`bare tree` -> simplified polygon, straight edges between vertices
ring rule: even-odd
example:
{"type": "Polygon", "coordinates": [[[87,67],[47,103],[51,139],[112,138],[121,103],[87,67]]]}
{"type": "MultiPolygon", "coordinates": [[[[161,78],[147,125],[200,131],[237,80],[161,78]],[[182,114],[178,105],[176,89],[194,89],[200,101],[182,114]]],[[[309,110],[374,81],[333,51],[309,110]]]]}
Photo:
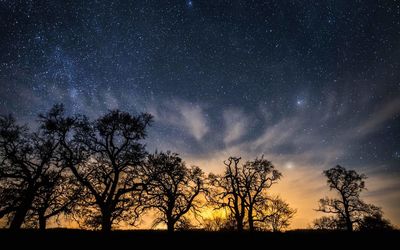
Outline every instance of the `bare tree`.
{"type": "Polygon", "coordinates": [[[246,212],[246,192],[245,188],[243,184],[243,178],[240,166],[239,165],[241,158],[233,157],[229,157],[228,161],[224,161],[225,169],[224,175],[216,175],[211,173],[209,176],[210,186],[211,193],[208,197],[211,202],[216,206],[216,209],[227,209],[236,222],[236,230],[243,231],[245,222],[244,223],[246,212]]]}
{"type": "Polygon", "coordinates": [[[8,215],[11,229],[19,229],[23,224],[28,213],[32,208],[33,203],[42,188],[46,185],[47,180],[52,180],[54,176],[58,176],[58,172],[54,172],[57,162],[55,157],[58,143],[53,137],[47,135],[40,130],[35,133],[29,133],[28,128],[24,126],[17,125],[15,119],[10,116],[0,118],[0,195],[0,218],[8,215]]]}
{"type": "Polygon", "coordinates": [[[359,224],[365,215],[372,214],[379,210],[379,208],[371,204],[367,204],[361,200],[360,195],[361,191],[365,189],[365,182],[366,176],[363,174],[359,174],[353,170],[348,170],[338,165],[337,166],[323,172],[327,178],[327,182],[330,190],[335,190],[337,193],[337,198],[327,198],[320,199],[318,211],[319,211],[336,215],[339,220],[345,221],[347,231],[354,231],[354,226],[359,224]]]}
{"type": "Polygon", "coordinates": [[[283,200],[278,196],[274,197],[268,198],[264,210],[260,210],[255,220],[260,228],[265,229],[269,229],[275,232],[279,232],[289,227],[291,220],[297,211],[291,208],[288,203],[283,200]]]}
{"type": "Polygon", "coordinates": [[[175,153],[168,152],[164,153],[162,152],[149,155],[146,164],[144,176],[146,187],[144,195],[140,196],[143,210],[154,209],[157,211],[156,216],[159,216],[154,220],[154,225],[161,223],[165,223],[169,232],[174,232],[177,223],[183,228],[189,224],[185,216],[190,210],[197,214],[200,204],[196,199],[204,189],[204,175],[201,169],[195,166],[187,167],[180,157],[175,153]]]}
{"type": "Polygon", "coordinates": [[[241,166],[239,165],[241,158],[230,157],[225,163],[225,171],[224,175],[217,175],[211,174],[209,176],[212,192],[210,199],[218,208],[223,208],[228,209],[233,218],[235,219],[238,232],[243,230],[247,220],[250,232],[255,230],[254,224],[256,219],[265,208],[267,199],[267,190],[281,178],[281,173],[275,169],[271,162],[263,158],[257,158],[253,161],[248,161],[241,166]]]}
{"type": "Polygon", "coordinates": [[[57,222],[60,215],[70,215],[80,198],[80,195],[82,190],[80,185],[62,168],[54,168],[42,181],[43,185],[40,187],[34,200],[31,208],[27,215],[25,223],[30,225],[33,227],[37,227],[41,230],[46,229],[47,221],[55,216],[57,222]]]}
{"type": "Polygon", "coordinates": [[[313,228],[319,230],[345,230],[346,228],[346,223],[342,220],[339,218],[335,216],[323,216],[319,218],[318,218],[313,221],[313,228]]]}
{"type": "Polygon", "coordinates": [[[230,216],[213,215],[212,217],[203,219],[202,225],[204,230],[209,231],[233,231],[235,228],[236,224],[235,219],[230,216]]]}
{"type": "Polygon", "coordinates": [[[48,114],[42,116],[43,127],[51,134],[56,135],[61,146],[64,166],[69,169],[79,183],[83,186],[85,198],[80,201],[79,205],[80,209],[79,214],[85,219],[86,225],[93,227],[100,227],[104,231],[110,231],[113,224],[117,224],[122,220],[127,221],[132,217],[130,211],[134,205],[133,193],[141,190],[143,185],[138,178],[142,163],[146,154],[144,146],[140,141],[146,137],[146,129],[152,120],[152,116],[144,113],[134,117],[129,113],[113,110],[96,120],[90,121],[84,116],[65,117],[62,105],[55,105],[48,114]]]}
{"type": "MultiPolygon", "coordinates": [[[[267,189],[268,189],[281,178],[282,174],[273,166],[271,162],[261,157],[262,158],[257,158],[253,161],[249,161],[244,164],[241,170],[243,177],[241,178],[245,191],[245,201],[247,212],[248,222],[250,231],[255,231],[254,223],[257,217],[262,216],[266,203],[268,200],[267,189]]],[[[278,204],[280,200],[274,200],[270,206],[278,208],[275,206],[284,204],[278,204]]]]}

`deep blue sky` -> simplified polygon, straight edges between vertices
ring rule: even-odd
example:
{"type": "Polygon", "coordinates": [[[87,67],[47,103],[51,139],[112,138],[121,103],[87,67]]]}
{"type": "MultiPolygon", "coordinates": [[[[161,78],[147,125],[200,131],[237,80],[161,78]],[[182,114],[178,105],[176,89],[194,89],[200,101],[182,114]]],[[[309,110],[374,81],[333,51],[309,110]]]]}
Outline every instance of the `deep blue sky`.
{"type": "Polygon", "coordinates": [[[373,174],[382,173],[393,178],[392,186],[382,188],[383,192],[395,192],[399,197],[400,148],[400,3],[396,1],[351,1],[347,0],[329,1],[221,1],[217,0],[169,1],[21,1],[0,1],[0,114],[12,113],[23,122],[33,123],[38,112],[45,112],[55,103],[64,103],[69,113],[83,113],[93,118],[113,108],[134,112],[151,112],[156,118],[146,143],[149,149],[174,150],[208,170],[217,170],[217,165],[207,166],[207,161],[234,154],[252,157],[263,154],[274,160],[278,168],[308,167],[317,171],[338,164],[373,174]]]}

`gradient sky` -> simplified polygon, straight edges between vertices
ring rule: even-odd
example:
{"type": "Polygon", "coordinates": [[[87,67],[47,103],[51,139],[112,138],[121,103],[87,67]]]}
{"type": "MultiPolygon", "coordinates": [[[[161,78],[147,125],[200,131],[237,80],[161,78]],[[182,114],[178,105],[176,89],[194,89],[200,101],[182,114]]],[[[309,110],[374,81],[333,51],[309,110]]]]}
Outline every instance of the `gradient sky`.
{"type": "Polygon", "coordinates": [[[367,189],[363,196],[367,201],[382,207],[385,214],[394,224],[400,225],[400,3],[394,0],[376,1],[302,1],[267,0],[263,1],[216,0],[79,1],[56,0],[42,1],[0,0],[0,114],[12,113],[22,122],[34,124],[38,112],[44,112],[56,103],[65,103],[68,113],[81,113],[94,117],[115,108],[131,112],[151,112],[156,118],[146,141],[148,150],[172,150],[181,154],[188,164],[197,164],[206,171],[221,172],[223,167],[222,161],[232,155],[250,159],[263,154],[285,175],[272,190],[298,209],[292,228],[306,228],[313,219],[322,215],[313,211],[318,205],[318,199],[329,194],[322,171],[337,164],[368,174],[367,189]]]}

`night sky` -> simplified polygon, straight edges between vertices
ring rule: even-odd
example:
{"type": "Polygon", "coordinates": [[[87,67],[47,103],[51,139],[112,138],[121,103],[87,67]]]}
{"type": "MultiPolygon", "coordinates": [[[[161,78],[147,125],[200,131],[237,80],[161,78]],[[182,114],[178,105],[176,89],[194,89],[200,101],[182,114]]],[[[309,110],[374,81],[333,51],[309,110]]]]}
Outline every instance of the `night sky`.
{"type": "Polygon", "coordinates": [[[150,0],[146,1],[26,1],[0,0],[0,114],[12,113],[22,122],[33,125],[39,112],[44,112],[56,103],[64,103],[69,113],[83,113],[93,118],[115,108],[135,113],[148,111],[156,117],[146,142],[149,151],[170,149],[179,153],[189,164],[197,164],[206,171],[220,172],[223,168],[222,160],[233,154],[248,159],[263,155],[270,160],[285,174],[276,191],[299,211],[293,227],[306,227],[318,214],[314,212],[318,199],[329,193],[321,172],[337,164],[368,174],[366,199],[382,207],[385,214],[395,225],[400,223],[400,1],[393,0],[373,1],[300,1],[238,1],[201,0],[185,1],[150,0]]]}

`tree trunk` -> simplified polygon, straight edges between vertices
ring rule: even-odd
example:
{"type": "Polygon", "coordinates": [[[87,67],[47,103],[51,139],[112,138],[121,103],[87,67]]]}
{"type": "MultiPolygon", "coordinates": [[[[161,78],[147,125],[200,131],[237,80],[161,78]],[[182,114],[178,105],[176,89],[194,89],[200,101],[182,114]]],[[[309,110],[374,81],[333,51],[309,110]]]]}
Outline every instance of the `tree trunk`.
{"type": "Polygon", "coordinates": [[[243,220],[239,218],[237,218],[237,231],[241,232],[245,230],[244,229],[243,220]]]}
{"type": "Polygon", "coordinates": [[[112,224],[111,221],[111,214],[107,211],[103,212],[102,213],[102,219],[101,230],[102,232],[106,232],[106,233],[111,231],[112,224]]]}
{"type": "Polygon", "coordinates": [[[47,222],[47,220],[44,214],[39,214],[39,230],[41,231],[45,231],[47,222]]]}
{"type": "Polygon", "coordinates": [[[353,231],[353,226],[349,216],[347,212],[346,215],[346,219],[345,217],[346,221],[346,226],[348,231],[351,232],[353,231]]]}
{"type": "Polygon", "coordinates": [[[33,200],[33,194],[30,192],[29,191],[27,195],[25,198],[17,209],[10,225],[10,229],[13,230],[19,230],[24,222],[26,215],[28,211],[32,204],[33,200]]]}
{"type": "Polygon", "coordinates": [[[347,202],[344,202],[344,206],[346,218],[345,219],[346,223],[347,231],[352,232],[353,230],[353,224],[351,220],[350,214],[348,209],[348,205],[347,202]]]}
{"type": "Polygon", "coordinates": [[[249,228],[250,232],[254,232],[254,222],[252,217],[249,217],[249,228]]]}
{"type": "Polygon", "coordinates": [[[248,218],[249,228],[250,232],[253,232],[254,230],[254,219],[252,213],[252,207],[249,207],[248,218]]]}
{"type": "Polygon", "coordinates": [[[167,229],[168,233],[173,233],[175,229],[174,226],[175,228],[175,224],[173,220],[171,219],[172,220],[168,220],[167,225],[167,229]]]}
{"type": "Polygon", "coordinates": [[[17,209],[13,218],[10,224],[10,229],[13,230],[19,230],[24,222],[26,215],[29,209],[28,210],[28,206],[24,206],[17,209]]]}

